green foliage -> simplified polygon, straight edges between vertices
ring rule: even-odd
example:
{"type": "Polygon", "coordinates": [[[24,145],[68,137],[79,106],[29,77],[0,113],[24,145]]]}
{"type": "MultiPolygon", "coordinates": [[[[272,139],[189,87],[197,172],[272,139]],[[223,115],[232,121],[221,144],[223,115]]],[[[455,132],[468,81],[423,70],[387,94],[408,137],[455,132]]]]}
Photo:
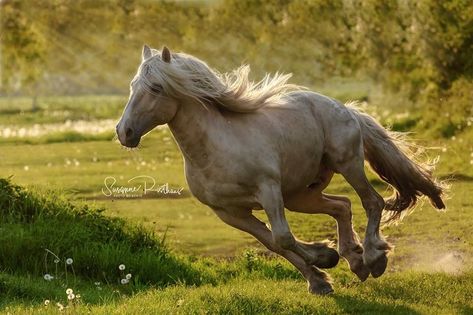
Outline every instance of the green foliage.
{"type": "Polygon", "coordinates": [[[42,74],[46,51],[44,34],[31,23],[27,10],[28,6],[26,2],[19,0],[8,0],[0,2],[0,28],[2,32],[0,39],[1,40],[0,51],[1,58],[0,62],[1,72],[1,79],[0,92],[3,92],[21,87],[29,89],[30,91],[22,90],[25,93],[31,92],[32,87],[42,74]]]}
{"type": "MultiPolygon", "coordinates": [[[[280,70],[297,73],[297,82],[310,85],[335,74],[354,75],[361,72],[369,75],[391,89],[407,91],[412,99],[418,99],[433,92],[446,90],[458,79],[472,80],[473,71],[472,53],[473,37],[473,7],[469,0],[427,1],[416,2],[395,0],[341,1],[274,0],[270,1],[228,0],[213,2],[124,1],[114,0],[114,5],[88,0],[72,1],[43,1],[34,6],[26,6],[19,1],[3,1],[3,23],[7,26],[2,47],[30,64],[29,71],[38,68],[35,63],[41,56],[48,65],[47,78],[41,80],[45,89],[62,93],[90,91],[123,92],[139,61],[139,49],[144,42],[157,47],[166,44],[172,48],[196,54],[221,70],[228,70],[244,62],[252,63],[258,76],[266,71],[280,70]]],[[[7,57],[3,59],[5,69],[16,69],[7,57]]]]}

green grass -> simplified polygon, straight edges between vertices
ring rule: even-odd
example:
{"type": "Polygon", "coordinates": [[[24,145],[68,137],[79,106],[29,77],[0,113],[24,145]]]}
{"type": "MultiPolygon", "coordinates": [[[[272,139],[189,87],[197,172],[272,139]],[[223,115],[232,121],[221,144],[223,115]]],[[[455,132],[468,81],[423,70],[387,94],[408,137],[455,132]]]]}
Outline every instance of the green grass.
{"type": "Polygon", "coordinates": [[[11,143],[16,145],[21,144],[45,144],[67,142],[65,143],[76,142],[101,141],[112,141],[116,137],[115,132],[111,131],[95,134],[91,134],[83,133],[75,131],[65,131],[63,132],[52,132],[45,135],[40,136],[36,137],[12,137],[6,138],[1,142],[6,143],[11,143]]]}
{"type": "Polygon", "coordinates": [[[20,97],[21,98],[0,97],[0,125],[6,125],[29,126],[34,124],[53,123],[63,123],[69,120],[95,120],[118,117],[122,112],[127,100],[127,96],[117,96],[109,95],[95,96],[69,96],[39,97],[37,100],[37,108],[32,108],[32,98],[20,97]]]}
{"type": "Polygon", "coordinates": [[[68,257],[73,257],[75,262],[73,271],[75,276],[87,279],[98,279],[103,282],[114,282],[108,278],[116,275],[116,267],[122,263],[127,264],[132,271],[140,275],[137,281],[141,283],[152,283],[160,285],[182,281],[198,284],[200,276],[187,264],[168,254],[162,240],[155,238],[152,233],[138,226],[127,225],[123,219],[103,217],[103,209],[94,209],[85,204],[80,206],[74,205],[52,194],[35,194],[10,184],[8,180],[0,179],[0,222],[3,230],[0,236],[0,252],[9,254],[0,256],[0,265],[3,271],[12,274],[39,274],[56,271],[53,255],[46,257],[47,250],[53,252],[63,261],[68,257]]]}
{"type": "Polygon", "coordinates": [[[334,270],[336,294],[326,297],[314,297],[306,292],[304,281],[288,263],[279,258],[258,256],[255,252],[248,251],[232,260],[220,260],[172,254],[162,241],[148,230],[116,218],[108,218],[98,209],[73,204],[50,193],[32,192],[0,179],[0,200],[2,235],[0,242],[0,251],[7,254],[0,257],[0,310],[12,313],[50,314],[58,311],[57,302],[67,306],[66,312],[103,314],[158,313],[196,313],[227,314],[252,313],[275,314],[379,313],[394,314],[414,313],[423,314],[467,313],[472,312],[473,272],[468,270],[458,274],[412,271],[391,273],[380,279],[371,279],[362,284],[343,266],[334,270]],[[116,267],[123,262],[133,276],[131,282],[120,286],[119,281],[123,276],[116,267]],[[45,247],[54,251],[62,259],[57,270],[52,256],[45,256],[45,247]],[[65,288],[71,288],[82,298],[67,302],[65,288]],[[51,273],[56,277],[51,281],[42,280],[43,273],[51,273]],[[73,257],[74,261],[70,266],[63,265],[66,257],[73,257]],[[43,303],[47,300],[51,303],[47,306],[43,303]]]}

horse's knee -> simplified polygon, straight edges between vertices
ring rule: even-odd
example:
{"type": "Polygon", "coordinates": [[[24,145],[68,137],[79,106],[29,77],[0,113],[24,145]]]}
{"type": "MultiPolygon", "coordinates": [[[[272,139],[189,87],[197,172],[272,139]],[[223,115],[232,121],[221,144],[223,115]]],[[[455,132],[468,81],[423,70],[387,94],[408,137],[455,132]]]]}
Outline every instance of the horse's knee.
{"type": "Polygon", "coordinates": [[[275,244],[283,249],[289,250],[295,247],[296,241],[294,237],[290,232],[285,232],[287,233],[273,233],[273,237],[274,241],[275,244]]]}

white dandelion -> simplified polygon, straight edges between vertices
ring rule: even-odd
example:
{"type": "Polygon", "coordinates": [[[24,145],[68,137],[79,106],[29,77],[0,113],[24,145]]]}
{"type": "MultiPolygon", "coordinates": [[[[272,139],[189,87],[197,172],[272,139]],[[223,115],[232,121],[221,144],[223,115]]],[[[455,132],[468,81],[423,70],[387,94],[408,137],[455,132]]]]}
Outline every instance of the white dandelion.
{"type": "Polygon", "coordinates": [[[50,281],[55,278],[49,274],[46,274],[42,277],[47,281],[50,281]]]}
{"type": "Polygon", "coordinates": [[[68,295],[73,293],[73,290],[70,288],[69,287],[66,291],[67,296],[68,295]]]}
{"type": "Polygon", "coordinates": [[[65,308],[64,307],[61,303],[60,304],[59,302],[55,304],[58,306],[59,311],[61,311],[65,308]]]}
{"type": "Polygon", "coordinates": [[[50,300],[45,300],[44,303],[45,306],[48,306],[50,304],[50,300]]]}
{"type": "Polygon", "coordinates": [[[73,300],[75,297],[76,296],[72,293],[70,294],[68,294],[68,300],[73,300]]]}
{"type": "Polygon", "coordinates": [[[132,278],[132,275],[129,273],[124,277],[129,280],[132,278]]]}
{"type": "Polygon", "coordinates": [[[118,270],[123,270],[121,271],[125,270],[125,265],[124,264],[120,264],[118,268],[120,269],[118,270]]]}
{"type": "Polygon", "coordinates": [[[128,279],[124,278],[125,279],[121,279],[121,284],[124,285],[128,283],[130,281],[128,279]]]}
{"type": "Polygon", "coordinates": [[[67,258],[66,261],[67,266],[68,265],[72,265],[73,261],[73,259],[71,258],[67,258]]]}

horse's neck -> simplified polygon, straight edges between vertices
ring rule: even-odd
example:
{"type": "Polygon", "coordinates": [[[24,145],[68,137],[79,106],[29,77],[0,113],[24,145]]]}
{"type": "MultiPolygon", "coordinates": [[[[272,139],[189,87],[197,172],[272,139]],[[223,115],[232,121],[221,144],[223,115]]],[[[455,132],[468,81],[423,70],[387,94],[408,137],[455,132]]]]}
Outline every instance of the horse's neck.
{"type": "Polygon", "coordinates": [[[172,121],[168,123],[169,127],[175,138],[187,162],[193,166],[201,168],[206,166],[209,162],[209,152],[214,147],[212,130],[218,127],[222,118],[218,110],[211,105],[206,107],[194,101],[184,101],[181,105],[172,121]]]}

